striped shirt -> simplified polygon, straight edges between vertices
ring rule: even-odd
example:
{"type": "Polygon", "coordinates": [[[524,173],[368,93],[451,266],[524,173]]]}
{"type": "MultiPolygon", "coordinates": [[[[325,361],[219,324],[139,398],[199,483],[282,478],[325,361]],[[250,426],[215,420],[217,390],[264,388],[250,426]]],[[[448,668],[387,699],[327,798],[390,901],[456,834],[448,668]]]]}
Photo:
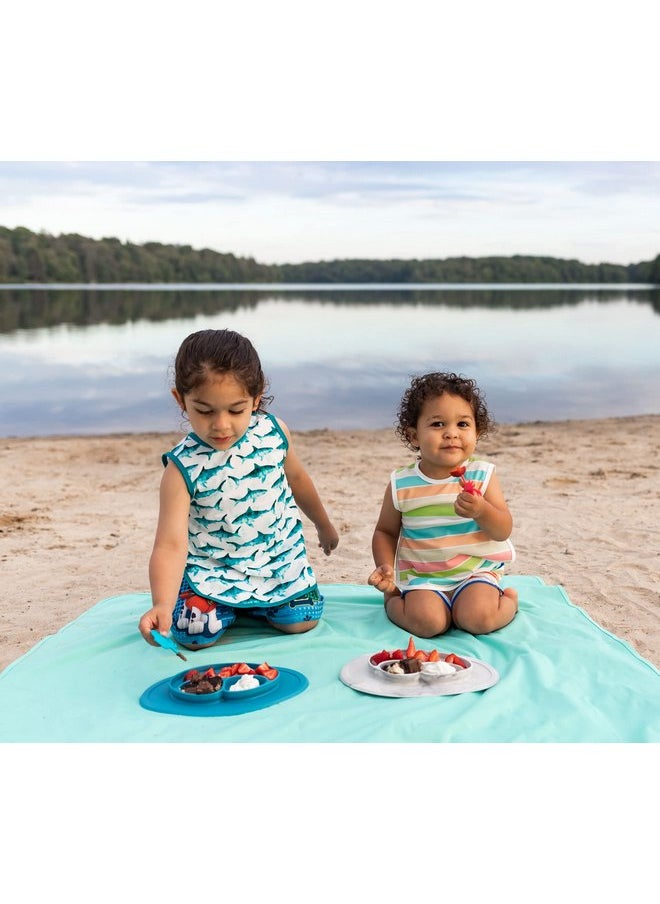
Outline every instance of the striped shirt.
{"type": "MultiPolygon", "coordinates": [[[[474,573],[500,570],[515,560],[515,550],[510,540],[498,541],[490,539],[474,520],[461,517],[455,513],[454,503],[462,488],[458,478],[432,479],[421,472],[417,461],[410,465],[396,470],[391,474],[391,488],[394,507],[401,513],[401,526],[396,559],[396,582],[401,591],[416,589],[451,589],[474,573]]],[[[492,463],[468,458],[464,478],[471,481],[484,495],[496,467],[492,463]]]]}

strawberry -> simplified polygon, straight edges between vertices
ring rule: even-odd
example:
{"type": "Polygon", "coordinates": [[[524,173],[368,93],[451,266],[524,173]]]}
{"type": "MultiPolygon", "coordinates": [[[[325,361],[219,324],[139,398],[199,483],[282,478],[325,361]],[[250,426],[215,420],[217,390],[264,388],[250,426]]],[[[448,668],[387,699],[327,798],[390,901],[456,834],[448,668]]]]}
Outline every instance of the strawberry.
{"type": "Polygon", "coordinates": [[[406,649],[406,658],[414,658],[415,650],[416,650],[413,638],[414,637],[410,636],[408,645],[406,649]]]}
{"type": "Polygon", "coordinates": [[[231,665],[231,674],[234,675],[238,673],[238,669],[240,665],[240,663],[236,662],[231,665]]]}
{"type": "Polygon", "coordinates": [[[393,658],[390,651],[382,650],[382,651],[375,653],[370,657],[370,661],[373,665],[377,665],[381,662],[393,658]]]}
{"type": "Polygon", "coordinates": [[[431,662],[435,662],[440,660],[440,655],[436,648],[429,652],[428,661],[431,662]]]}
{"type": "Polygon", "coordinates": [[[414,654],[413,658],[419,660],[420,662],[424,662],[428,660],[428,655],[426,651],[421,650],[417,650],[414,654]]]}
{"type": "Polygon", "coordinates": [[[270,669],[270,668],[269,664],[265,661],[264,662],[257,666],[255,670],[257,674],[261,674],[261,675],[265,674],[266,671],[270,669]]]}
{"type": "Polygon", "coordinates": [[[231,666],[225,666],[219,670],[218,674],[222,679],[232,676],[232,670],[231,666]]]}
{"type": "Polygon", "coordinates": [[[265,677],[269,680],[272,680],[277,677],[278,673],[278,670],[274,668],[270,668],[263,673],[265,677]]]}
{"type": "Polygon", "coordinates": [[[184,681],[195,681],[201,677],[200,673],[197,669],[193,669],[189,671],[184,675],[184,681]]]}
{"type": "Polygon", "coordinates": [[[238,666],[237,671],[238,674],[254,674],[254,670],[245,662],[241,662],[238,666]]]}
{"type": "Polygon", "coordinates": [[[213,667],[209,667],[203,674],[203,677],[206,678],[216,677],[216,673],[213,667]]]}
{"type": "Polygon", "coordinates": [[[445,662],[452,664],[457,665],[462,668],[467,668],[468,664],[456,654],[450,653],[445,658],[445,662]]]}
{"type": "Polygon", "coordinates": [[[395,649],[397,650],[391,651],[390,658],[393,659],[397,659],[401,660],[401,659],[405,658],[405,656],[404,651],[400,649],[395,649]]]}

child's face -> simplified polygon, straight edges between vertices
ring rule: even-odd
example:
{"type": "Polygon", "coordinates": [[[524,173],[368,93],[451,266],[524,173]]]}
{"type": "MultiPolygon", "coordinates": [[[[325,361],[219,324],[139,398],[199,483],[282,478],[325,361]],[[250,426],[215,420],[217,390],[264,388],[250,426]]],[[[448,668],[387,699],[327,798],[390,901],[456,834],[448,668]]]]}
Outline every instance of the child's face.
{"type": "Polygon", "coordinates": [[[224,374],[210,374],[207,380],[182,398],[176,389],[172,391],[175,398],[182,409],[187,414],[192,431],[201,439],[216,450],[227,450],[246,433],[252,415],[259,405],[260,397],[254,398],[249,395],[243,385],[230,373],[224,374]]]}
{"type": "Polygon", "coordinates": [[[449,476],[451,471],[463,463],[475,450],[478,437],[472,405],[459,396],[443,392],[441,396],[431,397],[424,402],[416,427],[409,430],[409,439],[420,451],[420,466],[426,475],[437,479],[442,479],[449,476]]]}

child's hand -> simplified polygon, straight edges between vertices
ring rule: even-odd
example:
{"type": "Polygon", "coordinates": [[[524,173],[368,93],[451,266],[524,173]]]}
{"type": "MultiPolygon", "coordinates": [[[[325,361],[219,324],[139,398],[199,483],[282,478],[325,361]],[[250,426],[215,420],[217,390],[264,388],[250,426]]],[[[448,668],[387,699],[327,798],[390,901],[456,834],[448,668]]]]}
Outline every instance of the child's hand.
{"type": "Polygon", "coordinates": [[[154,607],[143,615],[140,620],[138,626],[140,632],[144,638],[150,645],[158,646],[151,636],[151,630],[154,629],[160,633],[168,635],[172,622],[172,616],[171,608],[154,607]]]}
{"type": "Polygon", "coordinates": [[[392,593],[397,591],[397,587],[394,580],[394,569],[389,565],[380,565],[371,574],[368,579],[368,584],[373,586],[380,591],[384,593],[392,593]]]}
{"type": "Polygon", "coordinates": [[[326,529],[317,529],[319,541],[318,545],[321,547],[326,555],[330,555],[332,551],[337,547],[339,540],[338,533],[331,524],[326,529]]]}
{"type": "Polygon", "coordinates": [[[462,517],[478,521],[479,516],[482,514],[486,506],[483,496],[474,494],[467,492],[461,492],[456,498],[454,507],[456,514],[462,517]]]}

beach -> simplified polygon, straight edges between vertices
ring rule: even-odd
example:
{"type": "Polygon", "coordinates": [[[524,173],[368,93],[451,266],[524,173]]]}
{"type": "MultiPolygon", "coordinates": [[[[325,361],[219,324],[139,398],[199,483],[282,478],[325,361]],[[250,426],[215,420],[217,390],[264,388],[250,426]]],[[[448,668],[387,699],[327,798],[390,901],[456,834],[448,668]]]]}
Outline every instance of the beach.
{"type": "MultiPolygon", "coordinates": [[[[513,540],[518,557],[506,574],[537,575],[547,584],[561,584],[571,600],[603,628],[629,643],[641,656],[660,668],[660,545],[657,519],[660,499],[660,414],[621,418],[500,425],[478,443],[479,455],[494,462],[514,519],[513,540]]],[[[101,599],[148,590],[148,564],[158,512],[158,490],[162,469],[160,456],[180,438],[178,433],[71,437],[9,438],[0,439],[0,468],[4,501],[0,514],[0,554],[4,587],[0,604],[0,670],[4,668],[48,635],[55,633],[101,599]]],[[[365,583],[372,568],[371,537],[391,470],[413,458],[391,429],[355,431],[312,430],[300,433],[292,430],[295,447],[313,479],[340,536],[339,547],[327,558],[318,547],[314,527],[303,517],[309,556],[320,584],[365,583]]]]}

